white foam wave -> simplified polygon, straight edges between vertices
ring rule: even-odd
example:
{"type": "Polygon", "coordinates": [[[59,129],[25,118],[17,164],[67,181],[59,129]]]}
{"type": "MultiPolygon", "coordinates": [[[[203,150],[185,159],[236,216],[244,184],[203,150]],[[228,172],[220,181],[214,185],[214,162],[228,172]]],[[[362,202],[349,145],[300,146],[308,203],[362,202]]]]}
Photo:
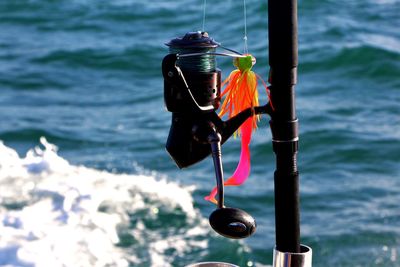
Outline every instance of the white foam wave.
{"type": "Polygon", "coordinates": [[[206,248],[208,244],[206,238],[201,238],[208,230],[203,219],[194,208],[191,193],[194,188],[184,188],[177,184],[146,175],[115,174],[70,164],[57,154],[57,148],[41,137],[41,143],[45,148],[36,147],[30,151],[21,159],[15,151],[0,142],[0,231],[2,235],[0,242],[0,266],[118,266],[122,267],[141,263],[151,266],[170,266],[174,257],[181,257],[192,248],[206,248]],[[148,228],[149,224],[156,224],[159,214],[177,214],[183,217],[188,228],[182,232],[181,229],[148,228]],[[131,246],[115,245],[121,243],[119,229],[123,229],[133,240],[131,246]],[[166,250],[175,252],[166,256],[166,250]]]}

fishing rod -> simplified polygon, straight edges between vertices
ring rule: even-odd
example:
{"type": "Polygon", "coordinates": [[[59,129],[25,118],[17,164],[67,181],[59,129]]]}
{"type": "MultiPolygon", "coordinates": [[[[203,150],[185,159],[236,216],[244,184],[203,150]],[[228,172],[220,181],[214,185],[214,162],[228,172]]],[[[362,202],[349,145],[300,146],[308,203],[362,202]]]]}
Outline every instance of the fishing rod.
{"type": "MultiPolygon", "coordinates": [[[[298,141],[298,122],[295,106],[295,87],[297,80],[297,0],[268,0],[269,58],[270,71],[269,78],[270,101],[265,106],[254,106],[243,110],[225,122],[216,113],[221,101],[221,72],[216,65],[216,56],[229,56],[244,60],[248,57],[229,49],[225,49],[235,54],[220,53],[216,51],[221,46],[204,32],[189,32],[185,36],[172,39],[167,45],[170,53],[163,59],[162,68],[164,79],[164,98],[166,109],[172,113],[171,127],[166,145],[166,149],[179,168],[185,168],[197,163],[211,154],[213,160],[216,179],[217,208],[210,216],[210,225],[218,233],[229,238],[246,238],[256,231],[256,220],[244,210],[224,206],[224,183],[221,146],[247,119],[262,114],[270,115],[273,150],[276,156],[276,169],[274,173],[276,245],[273,252],[274,258],[273,267],[311,267],[312,249],[300,243],[299,180],[297,165],[298,141]]],[[[195,267],[236,266],[228,263],[200,263],[190,266],[195,267]]]]}
{"type": "Polygon", "coordinates": [[[297,82],[298,50],[297,7],[297,0],[268,0],[268,19],[269,61],[270,69],[269,78],[271,99],[273,100],[275,109],[271,113],[270,127],[272,134],[273,150],[276,156],[276,169],[274,173],[275,211],[275,222],[276,244],[274,251],[274,266],[311,266],[312,254],[311,248],[300,244],[299,172],[297,166],[298,140],[298,119],[296,115],[295,94],[295,86],[297,82]]]}

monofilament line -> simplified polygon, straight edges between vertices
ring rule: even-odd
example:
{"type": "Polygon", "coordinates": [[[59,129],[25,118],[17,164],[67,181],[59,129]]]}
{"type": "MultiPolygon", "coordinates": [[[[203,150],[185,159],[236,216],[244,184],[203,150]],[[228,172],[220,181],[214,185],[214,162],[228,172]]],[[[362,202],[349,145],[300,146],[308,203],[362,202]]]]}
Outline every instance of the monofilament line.
{"type": "Polygon", "coordinates": [[[246,0],[243,0],[244,19],[244,39],[243,37],[244,41],[244,54],[248,54],[247,34],[247,19],[246,4],[246,0]]]}
{"type": "Polygon", "coordinates": [[[206,31],[205,30],[205,26],[206,14],[206,2],[208,1],[204,0],[203,5],[203,15],[202,28],[202,32],[206,31]]]}

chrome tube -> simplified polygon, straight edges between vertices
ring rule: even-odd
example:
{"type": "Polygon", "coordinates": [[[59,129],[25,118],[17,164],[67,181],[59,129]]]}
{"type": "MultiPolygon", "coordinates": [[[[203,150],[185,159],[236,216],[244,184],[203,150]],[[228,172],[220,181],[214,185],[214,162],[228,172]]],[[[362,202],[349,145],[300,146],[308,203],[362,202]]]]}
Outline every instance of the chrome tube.
{"type": "Polygon", "coordinates": [[[300,253],[281,252],[281,251],[276,250],[276,248],[274,249],[273,262],[273,267],[312,267],[312,249],[309,247],[304,245],[300,245],[300,253]]]}
{"type": "Polygon", "coordinates": [[[186,267],[240,267],[238,266],[233,264],[221,262],[199,262],[201,263],[197,263],[185,266],[186,267]]]}

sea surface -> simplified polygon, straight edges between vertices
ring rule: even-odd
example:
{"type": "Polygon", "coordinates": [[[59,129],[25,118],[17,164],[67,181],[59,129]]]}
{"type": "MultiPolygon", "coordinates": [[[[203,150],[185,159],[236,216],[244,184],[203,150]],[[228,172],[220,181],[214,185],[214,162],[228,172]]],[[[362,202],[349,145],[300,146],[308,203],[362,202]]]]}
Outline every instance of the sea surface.
{"type": "MultiPolygon", "coordinates": [[[[273,176],[275,163],[267,117],[263,117],[252,141],[252,174],[242,187],[226,189],[226,205],[244,209],[256,218],[259,227],[253,237],[239,241],[226,239],[213,232],[208,224],[208,216],[215,206],[203,199],[215,184],[211,157],[188,169],[178,170],[164,149],[172,115],[164,109],[161,63],[168,50],[164,43],[189,31],[201,30],[203,23],[202,1],[198,0],[0,0],[0,152],[0,266],[31,267],[88,267],[117,266],[160,267],[179,266],[202,261],[225,261],[244,267],[271,265],[275,240],[274,223],[273,176]]],[[[299,0],[299,75],[296,89],[300,134],[299,166],[301,185],[301,242],[313,248],[313,266],[400,266],[400,0],[299,0]]],[[[243,51],[244,22],[242,1],[207,1],[205,29],[217,41],[230,48],[243,51]]],[[[254,70],[267,80],[268,69],[267,1],[247,0],[247,30],[249,51],[258,59],[254,70]]],[[[240,139],[232,139],[223,146],[224,169],[227,176],[235,170],[240,151],[240,139]]],[[[225,78],[233,68],[230,58],[217,58],[225,78]]],[[[266,102],[265,92],[260,88],[261,102],[266,102]]]]}

